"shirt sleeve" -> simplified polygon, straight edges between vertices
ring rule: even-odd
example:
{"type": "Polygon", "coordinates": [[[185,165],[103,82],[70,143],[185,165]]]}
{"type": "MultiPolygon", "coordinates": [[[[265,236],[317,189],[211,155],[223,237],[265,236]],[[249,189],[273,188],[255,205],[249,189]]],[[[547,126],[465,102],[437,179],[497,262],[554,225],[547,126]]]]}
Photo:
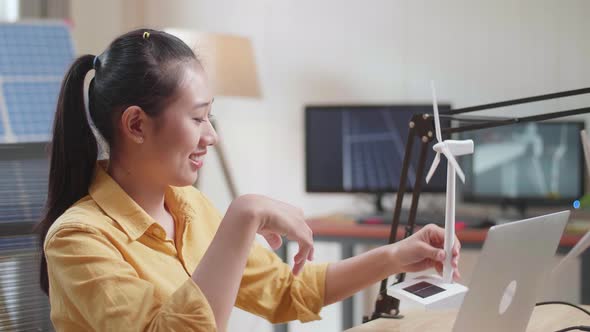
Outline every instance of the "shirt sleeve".
{"type": "Polygon", "coordinates": [[[325,286],[327,264],[307,264],[298,276],[293,275],[290,266],[282,262],[280,258],[273,252],[256,243],[253,247],[249,256],[238,294],[236,305],[242,309],[263,317],[274,324],[298,319],[303,322],[321,319],[319,313],[324,304],[325,286]]]}
{"type": "Polygon", "coordinates": [[[56,231],[45,243],[45,247],[50,285],[50,302],[59,301],[61,306],[66,306],[73,316],[81,316],[84,322],[79,322],[93,330],[106,331],[216,331],[214,315],[206,298],[197,285],[189,278],[165,301],[158,300],[153,285],[139,277],[135,269],[123,259],[121,254],[105,235],[90,227],[82,225],[69,225],[56,231]]]}

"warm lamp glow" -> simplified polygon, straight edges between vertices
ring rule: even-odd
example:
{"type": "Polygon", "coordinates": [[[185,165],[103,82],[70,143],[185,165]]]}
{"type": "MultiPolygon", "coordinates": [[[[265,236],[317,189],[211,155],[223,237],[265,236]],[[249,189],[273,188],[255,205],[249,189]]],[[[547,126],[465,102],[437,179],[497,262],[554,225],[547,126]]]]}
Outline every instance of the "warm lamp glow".
{"type": "Polygon", "coordinates": [[[218,96],[234,96],[243,97],[260,98],[261,96],[253,50],[250,40],[245,37],[230,35],[206,33],[185,29],[168,28],[165,31],[178,37],[194,49],[197,56],[201,61],[212,83],[214,94],[218,96]]]}

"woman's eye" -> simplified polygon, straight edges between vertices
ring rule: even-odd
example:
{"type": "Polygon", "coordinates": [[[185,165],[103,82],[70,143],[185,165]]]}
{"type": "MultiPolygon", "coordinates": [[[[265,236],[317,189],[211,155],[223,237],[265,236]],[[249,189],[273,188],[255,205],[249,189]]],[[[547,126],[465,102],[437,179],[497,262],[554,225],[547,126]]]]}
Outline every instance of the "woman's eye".
{"type": "Polygon", "coordinates": [[[205,118],[193,118],[193,120],[197,121],[199,123],[205,122],[209,120],[214,119],[214,115],[210,114],[205,118]]]}

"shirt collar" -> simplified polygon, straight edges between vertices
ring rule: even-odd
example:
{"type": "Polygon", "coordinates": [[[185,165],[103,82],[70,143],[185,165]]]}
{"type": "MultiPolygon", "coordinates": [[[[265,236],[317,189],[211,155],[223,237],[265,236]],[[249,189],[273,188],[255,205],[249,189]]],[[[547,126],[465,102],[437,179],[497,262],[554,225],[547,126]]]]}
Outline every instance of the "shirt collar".
{"type": "MultiPolygon", "coordinates": [[[[106,171],[108,161],[102,160],[97,163],[96,171],[91,185],[89,189],[89,195],[106,214],[119,224],[125,233],[134,241],[143,235],[156,221],[142,209],[119,185],[106,171]]],[[[184,222],[186,218],[180,217],[194,211],[179,192],[180,188],[170,187],[165,194],[165,198],[166,204],[173,214],[178,217],[180,222],[184,222]]]]}

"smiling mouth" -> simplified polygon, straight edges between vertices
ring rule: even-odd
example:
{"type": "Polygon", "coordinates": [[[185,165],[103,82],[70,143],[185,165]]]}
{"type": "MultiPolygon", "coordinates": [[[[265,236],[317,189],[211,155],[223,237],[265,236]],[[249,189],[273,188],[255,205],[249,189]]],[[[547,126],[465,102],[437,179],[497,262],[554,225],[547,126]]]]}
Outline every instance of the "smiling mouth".
{"type": "Polygon", "coordinates": [[[190,159],[192,163],[194,163],[197,168],[199,168],[203,166],[203,158],[205,154],[206,153],[197,154],[199,153],[193,153],[189,155],[189,161],[190,159]]]}

